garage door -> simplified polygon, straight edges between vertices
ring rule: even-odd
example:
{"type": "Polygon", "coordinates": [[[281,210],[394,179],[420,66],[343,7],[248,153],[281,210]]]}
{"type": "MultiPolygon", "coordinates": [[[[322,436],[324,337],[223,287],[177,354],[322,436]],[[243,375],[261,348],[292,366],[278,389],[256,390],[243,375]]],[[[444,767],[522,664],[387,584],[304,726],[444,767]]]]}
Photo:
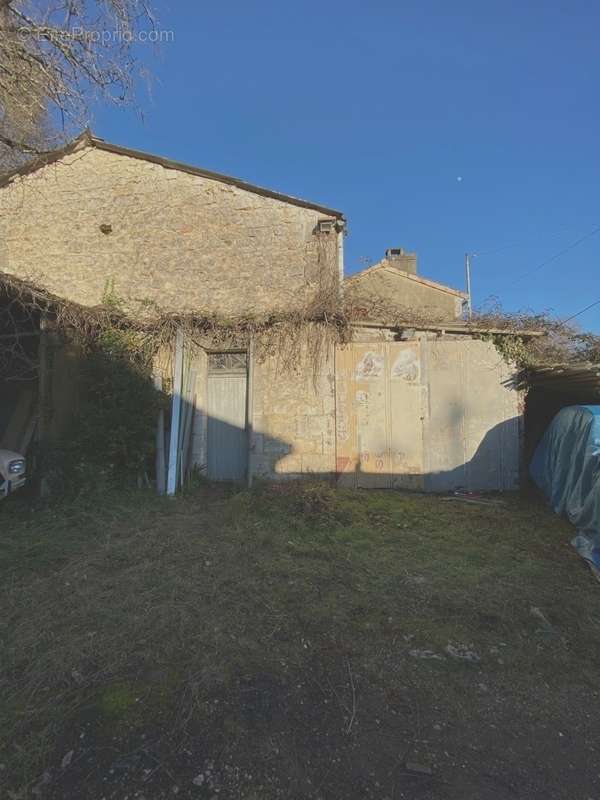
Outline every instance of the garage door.
{"type": "Polygon", "coordinates": [[[336,412],[337,474],[341,485],[371,488],[423,488],[423,442],[424,394],[421,383],[420,342],[414,341],[347,345],[336,349],[336,412]]]}

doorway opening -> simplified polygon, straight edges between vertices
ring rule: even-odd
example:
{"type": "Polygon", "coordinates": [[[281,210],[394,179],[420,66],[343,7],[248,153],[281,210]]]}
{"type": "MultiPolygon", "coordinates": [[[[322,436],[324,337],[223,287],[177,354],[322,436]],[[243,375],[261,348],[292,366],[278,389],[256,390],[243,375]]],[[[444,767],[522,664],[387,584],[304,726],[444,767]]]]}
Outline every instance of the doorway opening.
{"type": "Polygon", "coordinates": [[[247,412],[247,389],[248,361],[246,352],[216,352],[208,354],[207,399],[207,470],[209,479],[217,481],[242,481],[246,476],[248,461],[247,412]]]}

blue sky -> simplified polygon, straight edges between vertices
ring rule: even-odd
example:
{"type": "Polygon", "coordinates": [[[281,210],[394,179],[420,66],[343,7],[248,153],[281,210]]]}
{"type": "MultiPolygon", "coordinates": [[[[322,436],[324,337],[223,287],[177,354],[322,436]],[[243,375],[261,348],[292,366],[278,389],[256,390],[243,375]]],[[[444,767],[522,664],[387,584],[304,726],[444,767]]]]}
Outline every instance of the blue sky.
{"type": "MultiPolygon", "coordinates": [[[[600,231],[538,270],[534,268],[600,226],[600,6],[594,2],[463,0],[325,4],[312,2],[203,2],[155,0],[161,29],[172,30],[174,41],[161,46],[139,45],[139,51],[153,75],[151,96],[141,90],[138,99],[144,118],[131,111],[100,108],[93,124],[96,133],[114,142],[162,154],[341,209],[347,215],[346,271],[353,272],[380,259],[388,246],[417,250],[420,274],[463,289],[465,250],[480,254],[473,259],[473,296],[477,306],[495,295],[507,309],[549,309],[562,320],[600,297],[600,231]]],[[[577,318],[582,327],[600,332],[600,304],[577,318]]]]}

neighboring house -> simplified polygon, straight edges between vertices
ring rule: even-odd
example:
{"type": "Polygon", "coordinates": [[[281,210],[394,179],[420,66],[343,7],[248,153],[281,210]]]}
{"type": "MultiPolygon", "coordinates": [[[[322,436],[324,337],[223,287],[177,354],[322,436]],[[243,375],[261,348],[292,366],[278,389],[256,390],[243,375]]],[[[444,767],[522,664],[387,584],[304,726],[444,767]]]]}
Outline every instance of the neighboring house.
{"type": "MultiPolygon", "coordinates": [[[[499,489],[516,487],[519,473],[521,395],[508,384],[512,371],[492,345],[458,318],[464,294],[416,276],[416,260],[410,254],[390,252],[385,262],[345,281],[360,292],[374,289],[439,322],[387,322],[363,317],[354,328],[353,342],[345,346],[329,344],[317,368],[302,349],[295,369],[282,370],[276,357],[255,358],[252,337],[225,346],[209,338],[194,347],[181,382],[192,411],[190,462],[214,479],[288,478],[310,475],[336,477],[343,485],[416,488],[438,490],[458,487],[499,489]]],[[[26,280],[69,301],[95,307],[109,296],[118,298],[130,314],[144,314],[152,305],[172,314],[276,314],[301,308],[322,292],[342,292],[344,217],[340,212],[229,177],[107,143],[86,133],[65,149],[6,179],[0,190],[0,272],[26,280]]],[[[53,397],[69,372],[59,357],[55,359],[53,397]]]]}
{"type": "Polygon", "coordinates": [[[396,307],[400,312],[405,311],[409,320],[411,315],[420,316],[430,322],[442,320],[462,318],[464,304],[468,298],[465,293],[422,277],[417,274],[417,255],[399,248],[387,250],[384,259],[371,267],[345,278],[345,289],[359,305],[361,300],[369,303],[378,300],[387,305],[396,307]]]}

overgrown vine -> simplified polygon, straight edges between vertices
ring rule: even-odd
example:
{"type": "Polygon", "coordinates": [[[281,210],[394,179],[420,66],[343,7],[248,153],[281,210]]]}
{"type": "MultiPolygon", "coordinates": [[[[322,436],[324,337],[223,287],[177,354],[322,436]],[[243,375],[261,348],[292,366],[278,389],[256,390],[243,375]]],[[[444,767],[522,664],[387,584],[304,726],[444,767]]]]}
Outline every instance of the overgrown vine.
{"type": "MultiPolygon", "coordinates": [[[[159,354],[170,353],[177,329],[183,329],[186,340],[196,346],[217,350],[245,348],[252,342],[255,359],[273,358],[279,371],[311,368],[316,379],[333,346],[352,341],[355,327],[366,321],[379,323],[399,332],[443,321],[377,297],[341,296],[338,285],[320,285],[309,300],[297,308],[260,314],[242,314],[229,317],[213,313],[176,314],[162,312],[155,301],[140,301],[133,312],[116,293],[114,281],[107,279],[101,305],[89,309],[43,291],[31,283],[0,273],[0,332],[4,333],[0,350],[0,371],[8,362],[15,371],[15,363],[24,375],[31,375],[38,367],[22,333],[35,332],[42,321],[58,334],[74,342],[85,357],[81,359],[81,403],[64,453],[75,471],[97,480],[143,473],[154,444],[156,415],[164,399],[153,387],[152,374],[159,354]]],[[[535,364],[578,361],[600,361],[600,337],[582,332],[552,319],[548,314],[507,314],[498,309],[476,314],[464,330],[493,343],[505,360],[523,369],[535,364]],[[532,331],[544,332],[544,336],[530,336],[532,331]]]]}

